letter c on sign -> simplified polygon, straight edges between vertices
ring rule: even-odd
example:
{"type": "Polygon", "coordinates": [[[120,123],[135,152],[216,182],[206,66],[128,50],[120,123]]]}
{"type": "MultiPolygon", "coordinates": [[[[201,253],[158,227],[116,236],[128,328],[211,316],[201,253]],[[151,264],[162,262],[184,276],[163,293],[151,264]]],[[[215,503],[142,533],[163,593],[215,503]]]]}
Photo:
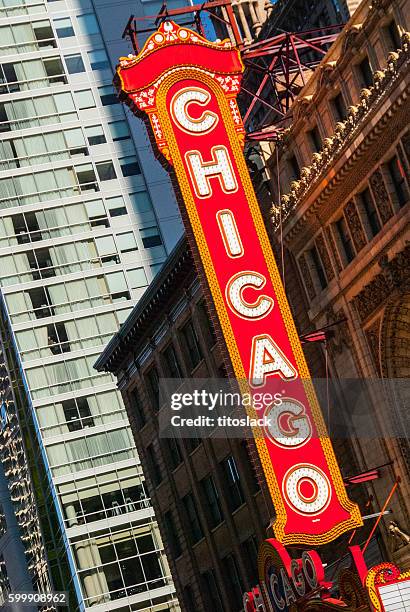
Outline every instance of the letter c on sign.
{"type": "Polygon", "coordinates": [[[279,610],[284,610],[286,603],[284,599],[280,594],[277,589],[278,585],[278,576],[274,573],[272,573],[269,580],[270,584],[270,590],[274,601],[279,610]]]}
{"type": "Polygon", "coordinates": [[[263,275],[256,272],[248,271],[244,271],[233,276],[228,282],[226,289],[226,298],[229,306],[235,314],[243,318],[253,320],[264,318],[272,309],[274,305],[274,301],[271,297],[264,295],[258,297],[256,301],[252,303],[244,300],[243,293],[245,289],[250,287],[259,291],[266,283],[266,279],[263,275]]]}
{"type": "Polygon", "coordinates": [[[305,595],[306,590],[306,586],[302,572],[302,567],[298,560],[292,558],[291,565],[291,573],[293,584],[299,596],[302,597],[305,595]]]}
{"type": "Polygon", "coordinates": [[[185,88],[175,94],[172,99],[170,107],[173,120],[183,131],[197,135],[204,134],[212,130],[216,125],[218,121],[218,116],[213,112],[208,110],[203,112],[198,118],[192,117],[189,113],[189,105],[193,103],[203,106],[210,102],[211,96],[205,89],[192,87],[193,88],[185,88]]]}
{"type": "Polygon", "coordinates": [[[266,612],[266,608],[263,599],[261,595],[259,586],[256,587],[250,592],[245,593],[243,597],[243,606],[245,612],[266,612]]]}

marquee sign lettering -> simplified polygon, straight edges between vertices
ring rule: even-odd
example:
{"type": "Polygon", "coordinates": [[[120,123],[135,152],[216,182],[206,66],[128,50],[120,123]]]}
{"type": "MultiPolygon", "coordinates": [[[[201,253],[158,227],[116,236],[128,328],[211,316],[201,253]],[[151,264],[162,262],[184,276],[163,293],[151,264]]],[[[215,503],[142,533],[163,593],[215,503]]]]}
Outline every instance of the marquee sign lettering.
{"type": "MultiPolygon", "coordinates": [[[[254,429],[255,441],[276,511],[275,535],[281,543],[316,545],[331,541],[346,531],[362,524],[359,509],[348,498],[319,407],[243,155],[244,129],[236,101],[243,68],[239,53],[228,41],[211,43],[194,32],[166,21],[147,41],[139,55],[120,59],[116,81],[124,99],[135,113],[148,119],[151,136],[163,162],[172,170],[188,235],[198,264],[202,282],[217,316],[235,376],[254,394],[277,380],[284,393],[283,404],[264,407],[274,424],[265,431],[254,429]]],[[[260,416],[252,407],[250,417],[260,416]]]]}
{"type": "Polygon", "coordinates": [[[276,540],[271,539],[264,542],[259,550],[258,563],[260,584],[250,592],[244,595],[244,612],[265,611],[272,609],[279,612],[288,611],[292,603],[296,603],[300,598],[304,597],[317,590],[320,585],[324,585],[324,568],[318,554],[314,551],[304,551],[302,558],[292,560],[282,544],[276,540]]]}
{"type": "MultiPolygon", "coordinates": [[[[358,559],[360,568],[365,567],[364,558],[350,550],[350,567],[344,567],[337,573],[337,585],[327,581],[325,575],[324,566],[317,552],[313,550],[305,551],[299,559],[291,559],[283,545],[275,539],[269,539],[261,544],[258,556],[258,564],[259,584],[243,596],[243,607],[246,612],[372,612],[371,599],[362,583],[363,579],[360,569],[355,566],[358,559]],[[338,596],[332,595],[332,590],[336,592],[338,596]]],[[[378,573],[370,570],[368,576],[373,576],[378,573]]],[[[379,612],[383,608],[374,608],[379,612]]],[[[373,600],[378,601],[375,596],[373,600]]]]}

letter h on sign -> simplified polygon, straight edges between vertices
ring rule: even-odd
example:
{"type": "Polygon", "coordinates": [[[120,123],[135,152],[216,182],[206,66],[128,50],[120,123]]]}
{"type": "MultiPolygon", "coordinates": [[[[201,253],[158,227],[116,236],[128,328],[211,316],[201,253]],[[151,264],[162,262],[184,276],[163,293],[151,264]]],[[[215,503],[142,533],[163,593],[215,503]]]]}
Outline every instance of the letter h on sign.
{"type": "Polygon", "coordinates": [[[179,203],[201,265],[200,278],[216,313],[232,368],[243,392],[252,394],[263,389],[282,393],[282,404],[248,409],[250,417],[269,417],[267,427],[254,429],[255,441],[277,516],[274,526],[275,538],[286,544],[323,544],[360,525],[361,517],[357,506],[348,499],[343,482],[323,420],[250,179],[243,154],[244,130],[236,100],[243,68],[239,53],[228,41],[212,43],[193,32],[172,22],[165,22],[150,37],[137,57],[121,58],[117,72],[116,83],[127,103],[137,115],[144,115],[154,137],[161,159],[176,178],[180,193],[179,203]]]}

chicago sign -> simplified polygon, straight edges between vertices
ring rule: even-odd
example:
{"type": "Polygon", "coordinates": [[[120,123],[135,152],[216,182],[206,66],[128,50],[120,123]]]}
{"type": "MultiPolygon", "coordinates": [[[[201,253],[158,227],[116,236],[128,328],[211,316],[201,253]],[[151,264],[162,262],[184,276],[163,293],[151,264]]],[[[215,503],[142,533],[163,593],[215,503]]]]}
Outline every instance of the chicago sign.
{"type": "Polygon", "coordinates": [[[172,173],[181,211],[200,276],[211,310],[215,313],[233,370],[242,390],[252,393],[276,384],[275,390],[282,393],[283,403],[265,407],[261,416],[253,407],[248,410],[251,417],[269,416],[270,427],[253,429],[255,441],[277,515],[274,527],[275,537],[284,544],[323,544],[362,524],[359,508],[348,499],[316,397],[300,343],[243,155],[244,129],[236,101],[243,68],[239,53],[228,41],[211,43],[196,33],[171,22],[165,22],[147,41],[139,55],[120,59],[116,80],[122,98],[136,114],[146,119],[154,146],[158,148],[160,158],[172,173]]]}

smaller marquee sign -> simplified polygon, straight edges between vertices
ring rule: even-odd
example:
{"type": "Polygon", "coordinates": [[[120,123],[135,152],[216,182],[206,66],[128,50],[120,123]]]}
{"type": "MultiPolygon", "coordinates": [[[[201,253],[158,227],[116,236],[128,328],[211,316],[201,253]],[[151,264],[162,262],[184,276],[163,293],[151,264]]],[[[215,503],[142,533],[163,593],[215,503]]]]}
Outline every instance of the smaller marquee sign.
{"type": "Polygon", "coordinates": [[[410,571],[402,573],[399,568],[390,563],[383,563],[376,566],[369,571],[365,579],[365,583],[375,612],[410,612],[410,571]]]}
{"type": "Polygon", "coordinates": [[[275,538],[264,541],[259,549],[258,562],[259,584],[250,591],[244,594],[243,602],[245,612],[372,612],[370,601],[355,565],[355,557],[351,556],[351,567],[342,569],[337,577],[338,584],[326,581],[324,566],[317,552],[312,550],[304,552],[300,559],[291,559],[285,548],[275,538]],[[331,595],[333,591],[337,592],[337,596],[331,595]]]}

